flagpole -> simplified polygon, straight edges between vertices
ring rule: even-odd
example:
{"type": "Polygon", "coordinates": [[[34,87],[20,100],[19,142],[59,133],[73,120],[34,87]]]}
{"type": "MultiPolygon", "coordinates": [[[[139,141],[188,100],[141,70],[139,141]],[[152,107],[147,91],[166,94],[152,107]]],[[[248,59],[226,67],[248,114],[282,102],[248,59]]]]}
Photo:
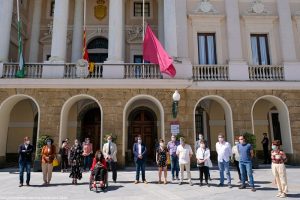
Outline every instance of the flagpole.
{"type": "Polygon", "coordinates": [[[83,24],[84,28],[84,32],[86,29],[86,0],[84,0],[84,22],[83,24]]]}
{"type": "MultiPolygon", "coordinates": [[[[143,0],[142,11],[143,9],[142,14],[142,23],[143,31],[142,35],[143,41],[144,43],[145,31],[145,0],[143,0]]],[[[144,56],[143,55],[142,64],[143,64],[142,66],[143,78],[144,76],[144,67],[145,69],[144,62],[145,64],[144,60],[144,56]]]]}

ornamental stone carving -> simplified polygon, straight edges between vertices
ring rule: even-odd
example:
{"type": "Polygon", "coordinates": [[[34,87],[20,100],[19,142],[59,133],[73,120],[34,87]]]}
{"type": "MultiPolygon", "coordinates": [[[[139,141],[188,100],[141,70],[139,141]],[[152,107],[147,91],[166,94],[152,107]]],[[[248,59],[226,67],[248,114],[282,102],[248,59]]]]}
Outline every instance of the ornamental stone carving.
{"type": "Polygon", "coordinates": [[[253,14],[263,15],[266,14],[270,14],[270,12],[265,9],[265,5],[263,4],[262,0],[255,0],[251,3],[250,10],[249,8],[248,13],[253,14]]]}
{"type": "Polygon", "coordinates": [[[195,11],[195,12],[199,13],[197,12],[204,13],[217,13],[216,9],[214,7],[209,0],[201,0],[198,5],[195,11]]]}

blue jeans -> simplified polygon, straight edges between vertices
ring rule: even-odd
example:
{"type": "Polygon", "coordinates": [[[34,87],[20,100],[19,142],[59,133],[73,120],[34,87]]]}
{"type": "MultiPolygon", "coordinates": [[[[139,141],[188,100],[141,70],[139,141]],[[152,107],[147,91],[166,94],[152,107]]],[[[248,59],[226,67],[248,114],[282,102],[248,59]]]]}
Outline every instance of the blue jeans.
{"type": "Polygon", "coordinates": [[[175,177],[175,173],[176,171],[176,178],[178,178],[179,174],[179,164],[178,157],[176,156],[172,156],[171,154],[170,158],[171,166],[172,178],[173,178],[175,177]]]}
{"type": "Polygon", "coordinates": [[[145,178],[145,160],[141,159],[137,159],[136,163],[135,161],[136,167],[136,180],[139,181],[140,174],[140,170],[142,173],[142,181],[143,181],[147,180],[145,178]]]}
{"type": "Polygon", "coordinates": [[[247,175],[249,176],[250,184],[251,187],[254,187],[254,181],[252,167],[252,163],[251,161],[249,162],[240,161],[239,163],[239,167],[241,172],[241,180],[243,185],[245,185],[245,182],[247,175]]]}
{"type": "Polygon", "coordinates": [[[92,160],[92,156],[91,155],[87,156],[84,156],[84,167],[83,167],[85,171],[87,167],[89,171],[90,167],[91,169],[92,160]]]}
{"type": "Polygon", "coordinates": [[[19,164],[19,174],[20,184],[23,184],[24,180],[24,169],[26,169],[27,179],[26,178],[26,183],[29,184],[30,180],[31,166],[31,162],[27,161],[20,161],[19,164]]]}
{"type": "Polygon", "coordinates": [[[231,184],[231,177],[229,169],[229,162],[230,161],[226,162],[223,159],[223,162],[218,162],[218,164],[220,175],[220,184],[223,185],[224,183],[224,171],[225,171],[228,184],[231,184]]]}

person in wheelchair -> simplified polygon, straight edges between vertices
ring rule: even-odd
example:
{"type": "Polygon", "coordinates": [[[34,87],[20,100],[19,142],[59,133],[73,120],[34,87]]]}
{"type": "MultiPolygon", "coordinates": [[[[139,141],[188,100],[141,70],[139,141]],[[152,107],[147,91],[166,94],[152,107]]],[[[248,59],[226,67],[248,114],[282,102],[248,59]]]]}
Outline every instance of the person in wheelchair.
{"type": "Polygon", "coordinates": [[[100,182],[100,187],[104,187],[106,179],[107,171],[107,164],[103,154],[99,149],[95,154],[95,157],[94,157],[91,169],[91,173],[93,181],[93,187],[96,188],[96,183],[99,182],[100,182]]]}

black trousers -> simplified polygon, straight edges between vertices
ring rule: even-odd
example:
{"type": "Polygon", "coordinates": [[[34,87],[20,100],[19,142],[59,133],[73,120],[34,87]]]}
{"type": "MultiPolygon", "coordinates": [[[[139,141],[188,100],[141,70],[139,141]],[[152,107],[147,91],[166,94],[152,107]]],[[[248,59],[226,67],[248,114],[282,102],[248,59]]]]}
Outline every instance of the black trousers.
{"type": "Polygon", "coordinates": [[[68,156],[66,155],[61,155],[61,169],[64,170],[68,169],[68,156]]]}
{"type": "Polygon", "coordinates": [[[199,168],[200,183],[204,182],[203,181],[203,173],[205,177],[205,182],[208,183],[209,169],[207,166],[202,166],[200,167],[199,168]]]}
{"type": "Polygon", "coordinates": [[[113,181],[116,181],[117,179],[117,162],[109,161],[111,162],[107,162],[108,166],[108,170],[109,168],[112,172],[112,177],[113,181]]]}
{"type": "Polygon", "coordinates": [[[268,147],[263,147],[264,157],[264,163],[270,163],[270,159],[268,147]]]}
{"type": "Polygon", "coordinates": [[[92,175],[95,177],[95,181],[105,181],[105,176],[107,172],[107,170],[103,168],[99,167],[95,167],[92,175]]]}

